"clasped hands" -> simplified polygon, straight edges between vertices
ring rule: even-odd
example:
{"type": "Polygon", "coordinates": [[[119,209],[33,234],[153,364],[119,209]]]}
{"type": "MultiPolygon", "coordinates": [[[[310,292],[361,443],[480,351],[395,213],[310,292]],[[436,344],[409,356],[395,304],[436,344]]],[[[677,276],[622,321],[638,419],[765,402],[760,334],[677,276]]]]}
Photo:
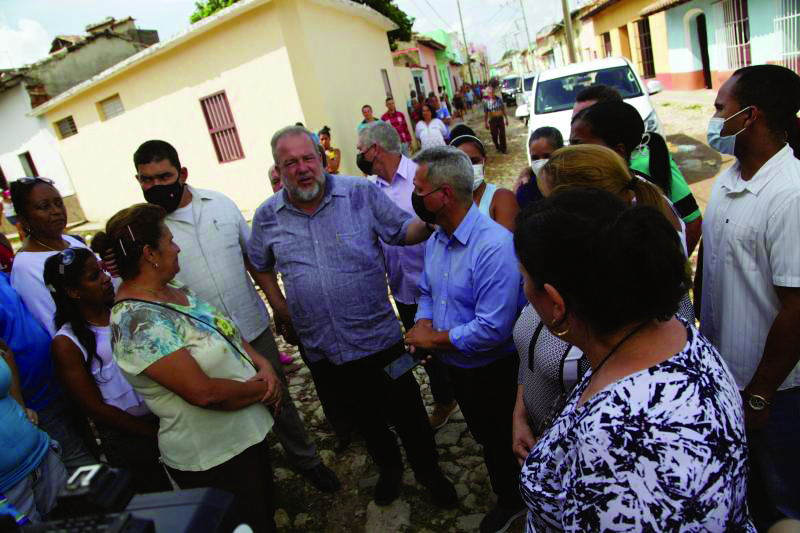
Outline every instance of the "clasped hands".
{"type": "MultiPolygon", "coordinates": [[[[435,340],[437,332],[433,329],[431,320],[425,319],[421,319],[405,334],[405,343],[408,347],[410,354],[415,354],[417,350],[429,351],[436,348],[435,340]]],[[[429,355],[421,359],[421,364],[424,364],[433,358],[429,355]]]]}
{"type": "Polygon", "coordinates": [[[282,394],[282,385],[273,368],[269,362],[265,362],[265,364],[260,368],[255,376],[251,377],[248,381],[263,381],[267,388],[260,401],[265,405],[273,407],[274,411],[273,415],[275,416],[279,413],[282,394]]]}

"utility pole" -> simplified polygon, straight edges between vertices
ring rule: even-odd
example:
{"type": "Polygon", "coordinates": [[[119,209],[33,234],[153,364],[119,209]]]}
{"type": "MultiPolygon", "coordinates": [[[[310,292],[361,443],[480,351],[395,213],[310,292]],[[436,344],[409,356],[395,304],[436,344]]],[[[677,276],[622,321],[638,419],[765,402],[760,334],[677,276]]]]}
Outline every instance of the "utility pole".
{"type": "Polygon", "coordinates": [[[464,40],[465,53],[469,71],[471,84],[474,85],[474,79],[472,71],[470,58],[469,51],[469,46],[466,38],[460,4],[460,0],[457,0],[457,4],[458,8],[463,40],[464,40]]]}
{"type": "Polygon", "coordinates": [[[520,8],[522,15],[525,28],[525,33],[527,38],[528,48],[528,55],[532,54],[532,46],[530,38],[530,34],[527,23],[527,19],[524,8],[522,0],[519,0],[520,8]]]}
{"type": "Polygon", "coordinates": [[[564,18],[564,24],[570,63],[574,63],[577,61],[574,40],[574,36],[571,16],[568,4],[568,0],[561,0],[564,18]]]}

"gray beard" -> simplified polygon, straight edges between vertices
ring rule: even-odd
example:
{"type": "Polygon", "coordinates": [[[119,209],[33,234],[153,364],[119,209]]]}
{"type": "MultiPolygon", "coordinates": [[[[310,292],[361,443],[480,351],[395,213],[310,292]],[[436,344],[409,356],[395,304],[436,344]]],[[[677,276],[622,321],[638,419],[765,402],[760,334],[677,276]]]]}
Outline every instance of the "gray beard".
{"type": "Polygon", "coordinates": [[[284,185],[287,189],[289,194],[292,198],[302,202],[309,202],[315,199],[318,195],[320,191],[321,185],[320,181],[315,181],[313,186],[305,189],[284,183],[284,185]]]}

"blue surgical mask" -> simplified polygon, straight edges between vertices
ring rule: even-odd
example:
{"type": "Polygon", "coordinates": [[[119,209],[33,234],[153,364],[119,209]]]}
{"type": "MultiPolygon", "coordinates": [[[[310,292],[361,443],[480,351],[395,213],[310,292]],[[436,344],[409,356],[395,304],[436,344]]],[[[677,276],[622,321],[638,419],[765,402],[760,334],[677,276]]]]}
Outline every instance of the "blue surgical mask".
{"type": "Polygon", "coordinates": [[[710,146],[722,154],[734,155],[735,144],[736,136],[747,128],[746,127],[731,135],[723,136],[721,134],[725,124],[729,120],[751,108],[748,106],[726,119],[719,117],[712,117],[709,122],[707,133],[707,139],[710,146]]]}

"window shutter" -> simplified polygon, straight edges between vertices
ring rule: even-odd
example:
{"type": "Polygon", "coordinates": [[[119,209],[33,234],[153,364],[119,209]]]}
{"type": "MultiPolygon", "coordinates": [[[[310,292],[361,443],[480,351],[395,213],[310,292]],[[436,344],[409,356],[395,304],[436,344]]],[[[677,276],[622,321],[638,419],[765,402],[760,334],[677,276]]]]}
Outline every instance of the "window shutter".
{"type": "Polygon", "coordinates": [[[121,100],[118,94],[113,96],[98,103],[101,111],[102,119],[104,120],[108,120],[114,117],[122,114],[125,110],[121,100]]]}
{"type": "Polygon", "coordinates": [[[223,91],[211,95],[200,100],[206,122],[218,159],[220,163],[232,161],[244,158],[244,154],[230,107],[225,92],[223,91]]]}

